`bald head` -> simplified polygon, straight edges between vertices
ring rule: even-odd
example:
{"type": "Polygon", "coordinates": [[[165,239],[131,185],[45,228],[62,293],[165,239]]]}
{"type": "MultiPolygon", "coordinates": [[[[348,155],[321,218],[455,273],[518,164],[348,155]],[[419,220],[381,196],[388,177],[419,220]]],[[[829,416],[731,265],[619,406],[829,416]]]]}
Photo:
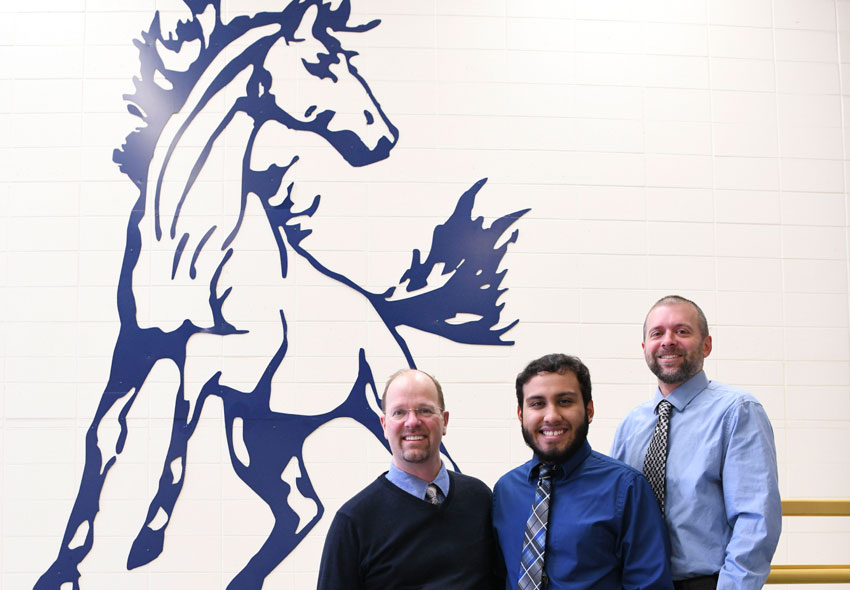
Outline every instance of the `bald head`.
{"type": "Polygon", "coordinates": [[[428,378],[433,384],[436,389],[440,412],[445,410],[445,405],[444,398],[441,386],[437,379],[431,375],[423,371],[416,369],[400,369],[391,375],[388,379],[382,394],[381,403],[382,410],[386,413],[386,400],[387,392],[393,381],[403,375],[418,374],[428,378]]]}
{"type": "Polygon", "coordinates": [[[661,306],[678,305],[683,305],[690,306],[696,312],[697,324],[703,339],[710,335],[706,317],[702,309],[694,302],[688,299],[678,295],[668,295],[655,302],[648,312],[643,325],[643,335],[644,341],[646,336],[647,320],[654,309],[661,306]]]}

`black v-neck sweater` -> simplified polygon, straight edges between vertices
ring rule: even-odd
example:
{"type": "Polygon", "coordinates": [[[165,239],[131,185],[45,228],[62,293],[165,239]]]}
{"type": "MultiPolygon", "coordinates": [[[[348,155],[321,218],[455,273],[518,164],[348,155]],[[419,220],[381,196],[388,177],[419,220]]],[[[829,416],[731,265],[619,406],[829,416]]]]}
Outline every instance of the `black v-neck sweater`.
{"type": "Polygon", "coordinates": [[[318,590],[406,590],[487,589],[503,587],[502,566],[491,524],[492,493],[484,483],[472,477],[449,471],[451,483],[448,495],[440,505],[434,506],[400,489],[382,475],[341,507],[334,518],[327,535],[321,563],[318,590]]]}

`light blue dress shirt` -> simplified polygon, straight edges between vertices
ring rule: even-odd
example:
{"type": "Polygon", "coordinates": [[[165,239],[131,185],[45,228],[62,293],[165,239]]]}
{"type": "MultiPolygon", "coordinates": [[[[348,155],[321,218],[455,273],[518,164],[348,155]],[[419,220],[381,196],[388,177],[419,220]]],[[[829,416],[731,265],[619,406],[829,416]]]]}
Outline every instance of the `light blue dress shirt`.
{"type": "Polygon", "coordinates": [[[779,494],[775,446],[771,424],[761,404],[749,394],[739,389],[708,379],[702,371],[678,387],[665,398],[657,388],[653,399],[635,408],[619,425],[610,455],[642,470],[645,455],[657,420],[655,408],[662,399],[670,401],[674,408],[670,421],[665,512],[672,550],[671,569],[674,581],[719,572],[718,590],[760,590],[768,575],[781,530],[781,506],[779,494]]]}
{"type": "Polygon", "coordinates": [[[392,483],[401,489],[419,498],[424,500],[425,496],[425,491],[430,483],[434,483],[442,494],[441,500],[445,499],[448,495],[450,484],[450,480],[444,463],[441,463],[441,467],[435,479],[431,482],[427,482],[400,469],[391,463],[390,468],[385,477],[392,483]]]}

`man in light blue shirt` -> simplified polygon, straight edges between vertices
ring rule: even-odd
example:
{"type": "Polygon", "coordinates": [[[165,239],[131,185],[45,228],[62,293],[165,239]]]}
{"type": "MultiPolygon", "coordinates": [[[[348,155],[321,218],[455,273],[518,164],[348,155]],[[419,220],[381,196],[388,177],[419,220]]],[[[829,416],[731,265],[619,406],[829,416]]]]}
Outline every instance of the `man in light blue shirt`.
{"type": "Polygon", "coordinates": [[[751,395],[739,389],[708,379],[703,371],[704,359],[711,353],[712,341],[705,316],[700,308],[690,300],[674,295],[662,298],[651,309],[644,324],[643,348],[648,367],[657,376],[658,387],[652,399],[634,409],[621,423],[615,436],[611,455],[639,469],[643,468],[648,447],[658,420],[656,409],[663,399],[672,404],[669,426],[664,512],[672,547],[671,569],[676,590],[756,590],[764,585],[781,530],[781,505],[778,489],[776,455],[771,424],[761,404],[751,395]]]}

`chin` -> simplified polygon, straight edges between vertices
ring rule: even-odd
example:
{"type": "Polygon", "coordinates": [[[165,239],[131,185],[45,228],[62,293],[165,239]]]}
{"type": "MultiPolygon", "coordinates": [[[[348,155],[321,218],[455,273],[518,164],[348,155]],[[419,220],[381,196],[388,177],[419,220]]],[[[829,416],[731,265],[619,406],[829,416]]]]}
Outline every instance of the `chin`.
{"type": "Polygon", "coordinates": [[[534,452],[541,461],[546,463],[559,464],[564,462],[576,453],[582,446],[586,440],[589,428],[589,422],[586,417],[584,423],[575,432],[575,437],[561,447],[554,447],[546,449],[539,446],[528,431],[523,426],[521,429],[525,442],[534,452]]]}

